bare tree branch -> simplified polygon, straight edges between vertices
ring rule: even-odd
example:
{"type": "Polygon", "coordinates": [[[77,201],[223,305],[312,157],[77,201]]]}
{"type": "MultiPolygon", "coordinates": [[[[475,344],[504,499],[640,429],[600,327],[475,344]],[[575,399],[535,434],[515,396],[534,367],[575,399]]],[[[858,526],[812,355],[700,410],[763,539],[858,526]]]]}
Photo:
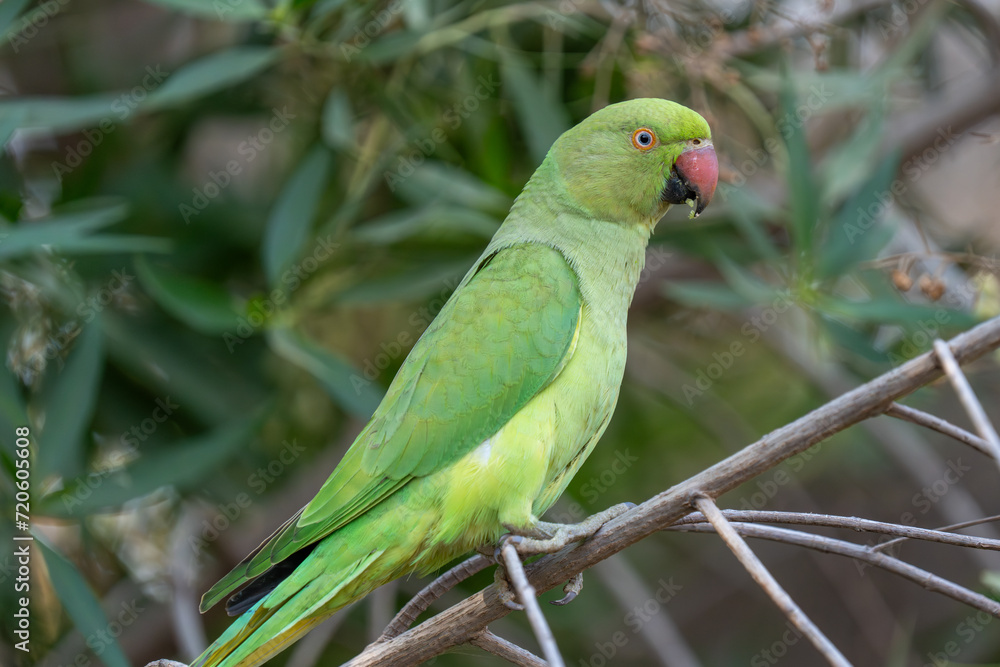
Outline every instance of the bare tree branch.
{"type": "Polygon", "coordinates": [[[796,627],[802,632],[830,664],[836,667],[851,667],[851,663],[842,654],[791,598],[724,516],[712,499],[706,496],[699,496],[693,499],[694,506],[698,509],[752,577],[796,627]]]}
{"type": "MultiPolygon", "coordinates": [[[[897,574],[914,582],[929,590],[945,595],[970,606],[1000,618],[1000,603],[932,573],[871,548],[836,539],[789,529],[745,523],[730,524],[743,536],[764,539],[850,557],[897,574]]],[[[714,528],[706,524],[693,524],[688,527],[691,531],[702,532],[714,532],[714,528]]]]}
{"type": "MultiPolygon", "coordinates": [[[[770,511],[723,510],[723,514],[728,521],[743,523],[780,523],[823,526],[894,535],[907,539],[917,539],[964,547],[1000,551],[1000,540],[975,536],[970,536],[945,532],[948,528],[935,530],[858,518],[823,514],[770,511]]],[[[698,512],[687,515],[666,530],[686,530],[687,526],[694,524],[704,524],[707,520],[698,512]]],[[[889,542],[877,545],[883,549],[889,542]]]]}
{"type": "MultiPolygon", "coordinates": [[[[576,547],[542,558],[527,567],[528,577],[537,590],[544,592],[560,584],[576,574],[675,522],[690,510],[690,499],[694,494],[703,493],[716,497],[838,432],[871,417],[885,412],[891,403],[942,376],[942,371],[933,353],[926,353],[833,400],[792,423],[781,428],[699,474],[655,496],[625,515],[612,520],[585,542],[576,547]]],[[[353,667],[365,665],[411,665],[441,654],[453,646],[467,642],[490,623],[510,612],[498,599],[496,586],[490,586],[398,637],[371,646],[347,664],[353,667]]],[[[994,318],[954,338],[951,347],[958,363],[967,363],[1000,346],[1000,318],[994,318]]],[[[876,557],[884,555],[864,552],[876,557]]]]}
{"type": "Polygon", "coordinates": [[[934,341],[934,349],[952,385],[959,397],[966,411],[982,437],[987,443],[992,453],[992,457],[1000,466],[1000,437],[990,421],[967,379],[956,361],[948,344],[939,339],[934,341]]]}
{"type": "Polygon", "coordinates": [[[472,637],[469,643],[522,667],[546,667],[547,663],[533,654],[487,630],[472,637]]]}
{"type": "Polygon", "coordinates": [[[886,411],[886,415],[922,426],[953,438],[976,449],[987,456],[993,457],[994,455],[988,443],[981,438],[943,419],[916,409],[897,403],[892,403],[886,411]]]}

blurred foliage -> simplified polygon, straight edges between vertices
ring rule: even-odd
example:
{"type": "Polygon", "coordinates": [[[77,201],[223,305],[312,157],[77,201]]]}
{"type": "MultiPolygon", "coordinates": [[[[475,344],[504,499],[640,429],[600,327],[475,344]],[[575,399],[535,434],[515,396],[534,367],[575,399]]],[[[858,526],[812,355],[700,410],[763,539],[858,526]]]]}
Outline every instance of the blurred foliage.
{"type": "MultiPolygon", "coordinates": [[[[5,615],[1,663],[138,665],[168,655],[190,660],[199,648],[196,596],[312,495],[376,404],[406,354],[502,221],[513,199],[560,132],[609,102],[643,96],[669,97],[703,112],[712,124],[724,178],[712,207],[697,221],[672,211],[656,230],[630,322],[630,360],[618,412],[603,441],[551,515],[569,521],[622,500],[641,501],[827,400],[831,377],[860,383],[929,348],[932,337],[951,335],[998,311],[994,234],[953,232],[912,198],[953,138],[928,159],[886,139],[896,122],[941,88],[948,35],[962,35],[979,64],[987,62],[991,25],[970,4],[873,2],[853,9],[822,2],[562,2],[276,0],[111,0],[92,2],[5,0],[0,6],[0,283],[7,370],[0,378],[0,544],[14,545],[15,426],[31,431],[32,653],[17,652],[10,615],[5,615]]],[[[878,574],[860,580],[852,565],[765,545],[791,592],[858,664],[922,665],[951,641],[960,644],[962,661],[1000,659],[1000,632],[993,626],[964,635],[966,610],[878,574]]],[[[819,664],[808,646],[783,640],[784,622],[717,544],[701,536],[667,535],[636,546],[620,557],[654,595],[666,580],[681,585],[668,609],[704,665],[773,664],[777,646],[790,664],[819,664]]],[[[870,435],[856,428],[737,491],[729,506],[840,512],[894,521],[916,506],[919,486],[870,435]]],[[[640,633],[650,620],[610,591],[608,577],[590,574],[585,595],[549,617],[571,665],[652,664],[656,655],[640,633]]],[[[350,609],[323,651],[323,665],[355,655],[387,620],[375,601],[350,609]]],[[[982,564],[960,553],[912,549],[917,561],[976,587],[982,564]]],[[[990,508],[999,500],[995,479],[976,467],[961,484],[990,508]]],[[[17,565],[8,546],[0,556],[1,606],[14,610],[17,565]]],[[[494,629],[530,649],[535,643],[517,613],[494,629]]],[[[468,646],[437,664],[501,664],[468,646]]],[[[421,585],[409,579],[379,595],[395,609],[421,585]]],[[[976,382],[988,405],[1000,396],[1000,376],[994,368],[976,382]]],[[[928,388],[917,399],[958,414],[947,393],[928,388]]],[[[949,515],[939,497],[919,525],[941,525],[949,515]]],[[[942,442],[932,471],[967,453],[942,442]]],[[[203,619],[210,639],[229,622],[217,609],[203,619]]],[[[460,588],[467,594],[490,581],[486,572],[460,588]]]]}

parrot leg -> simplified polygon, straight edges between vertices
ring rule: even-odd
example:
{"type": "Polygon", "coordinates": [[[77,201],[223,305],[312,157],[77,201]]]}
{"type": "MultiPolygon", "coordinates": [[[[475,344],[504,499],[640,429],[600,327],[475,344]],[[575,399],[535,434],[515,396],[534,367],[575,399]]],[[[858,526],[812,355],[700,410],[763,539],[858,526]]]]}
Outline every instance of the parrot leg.
{"type": "MultiPolygon", "coordinates": [[[[504,545],[509,541],[516,547],[523,538],[509,534],[501,537],[497,545],[490,554],[497,566],[495,572],[494,580],[498,588],[498,597],[503,604],[510,609],[517,611],[524,610],[524,605],[516,601],[516,592],[511,584],[501,552],[504,545]]],[[[487,547],[479,547],[480,553],[486,553],[487,547]]]]}
{"type": "Polygon", "coordinates": [[[580,523],[572,524],[563,524],[538,521],[533,525],[523,528],[505,526],[512,534],[522,538],[515,545],[519,554],[524,555],[547,554],[559,551],[568,545],[585,539],[593,535],[607,522],[621,515],[635,507],[634,503],[622,503],[589,517],[580,523]]]}
{"type": "MultiPolygon", "coordinates": [[[[510,585],[500,552],[505,543],[511,542],[521,556],[555,553],[569,544],[583,540],[593,535],[607,522],[621,515],[635,507],[635,503],[623,503],[591,516],[578,524],[564,524],[544,522],[539,521],[528,527],[520,528],[504,525],[510,534],[502,537],[493,554],[493,558],[497,563],[495,578],[501,602],[510,609],[520,610],[525,607],[516,601],[516,594],[510,585]]],[[[566,594],[562,599],[550,602],[556,605],[564,605],[574,600],[583,589],[583,575],[579,572],[567,582],[563,589],[566,594]]],[[[481,554],[486,551],[479,549],[481,554]]]]}

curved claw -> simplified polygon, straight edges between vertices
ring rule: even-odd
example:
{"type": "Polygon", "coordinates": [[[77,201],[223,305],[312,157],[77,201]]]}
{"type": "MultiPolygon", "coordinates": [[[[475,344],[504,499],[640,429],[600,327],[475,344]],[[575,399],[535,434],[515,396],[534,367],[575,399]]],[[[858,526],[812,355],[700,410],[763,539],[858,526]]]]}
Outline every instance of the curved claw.
{"type": "Polygon", "coordinates": [[[579,593],[575,591],[569,591],[562,599],[550,601],[550,604],[558,606],[562,606],[566,605],[575,600],[579,593]]]}
{"type": "Polygon", "coordinates": [[[627,501],[623,503],[622,504],[626,506],[627,510],[631,510],[637,507],[637,504],[627,501]]]}
{"type": "Polygon", "coordinates": [[[563,589],[565,596],[558,600],[550,601],[550,604],[561,606],[568,604],[576,598],[582,590],[583,586],[583,573],[578,573],[568,580],[563,589]]]}

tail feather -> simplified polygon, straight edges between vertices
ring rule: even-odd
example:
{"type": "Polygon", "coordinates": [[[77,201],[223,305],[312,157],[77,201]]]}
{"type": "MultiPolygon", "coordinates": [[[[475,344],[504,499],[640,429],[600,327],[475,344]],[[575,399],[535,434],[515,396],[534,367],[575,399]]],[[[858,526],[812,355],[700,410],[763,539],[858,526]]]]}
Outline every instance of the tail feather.
{"type": "Polygon", "coordinates": [[[383,555],[384,550],[374,550],[363,558],[336,572],[327,573],[318,561],[314,567],[308,567],[308,561],[241,616],[190,667],[254,667],[266,661],[295,641],[325,619],[354,599],[351,594],[341,595],[346,587],[360,576],[383,555]]]}

